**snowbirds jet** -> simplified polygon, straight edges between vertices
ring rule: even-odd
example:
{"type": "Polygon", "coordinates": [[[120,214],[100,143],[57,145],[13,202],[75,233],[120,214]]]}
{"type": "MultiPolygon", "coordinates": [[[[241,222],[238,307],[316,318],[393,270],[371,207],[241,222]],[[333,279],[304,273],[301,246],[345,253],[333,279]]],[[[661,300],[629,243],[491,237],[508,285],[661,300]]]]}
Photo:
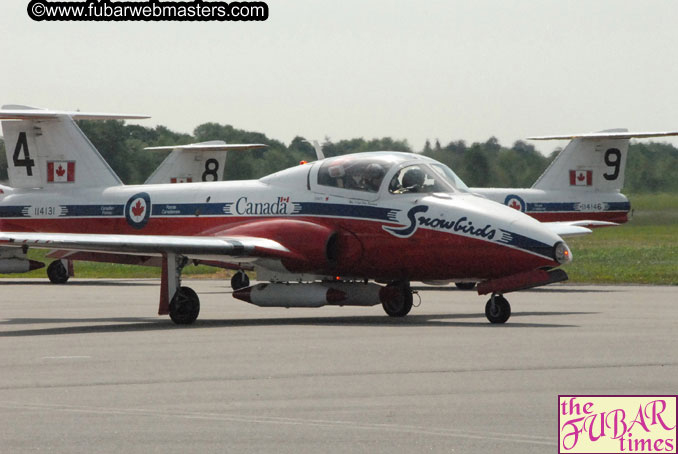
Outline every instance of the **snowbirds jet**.
{"type": "Polygon", "coordinates": [[[587,227],[615,226],[628,221],[631,208],[628,198],[620,192],[623,187],[629,142],[631,138],[643,138],[677,136],[678,132],[630,132],[626,129],[612,129],[592,133],[528,137],[528,140],[570,140],[567,146],[561,151],[531,188],[470,188],[471,191],[530,215],[541,221],[552,222],[594,220],[587,227]]]}
{"type": "Polygon", "coordinates": [[[140,118],[139,116],[62,112],[6,106],[0,113],[6,145],[10,186],[0,187],[0,244],[17,248],[23,253],[30,247],[71,250],[114,256],[157,257],[162,265],[159,314],[168,314],[176,324],[190,324],[197,319],[200,307],[198,294],[181,284],[181,269],[193,259],[226,263],[235,269],[252,268],[263,283],[235,290],[234,297],[259,306],[314,307],[328,305],[382,306],[389,316],[405,317],[412,308],[411,280],[477,280],[479,294],[491,294],[484,311],[491,323],[504,323],[510,317],[510,306],[503,294],[567,279],[566,273],[557,267],[571,261],[571,253],[561,236],[589,233],[587,228],[565,223],[545,224],[521,212],[464,191],[463,184],[449,168],[434,160],[409,153],[373,152],[330,158],[284,170],[257,180],[184,184],[124,185],[76,125],[74,119],[140,118]]]}
{"type": "MultiPolygon", "coordinates": [[[[619,191],[623,188],[629,140],[633,138],[660,137],[678,135],[678,132],[629,132],[625,129],[612,129],[593,133],[567,135],[530,137],[529,140],[570,140],[569,144],[562,150],[531,188],[468,188],[472,192],[526,213],[542,221],[552,222],[565,221],[591,228],[596,227],[617,226],[628,221],[631,207],[628,198],[619,191]]],[[[227,144],[221,140],[194,144],[146,148],[150,150],[172,151],[144,184],[197,182],[202,181],[220,181],[225,167],[227,152],[266,148],[264,144],[227,144]]],[[[52,283],[65,283],[73,274],[73,261],[79,258],[85,260],[99,260],[159,266],[158,259],[132,260],[128,257],[109,257],[78,251],[52,250],[46,257],[57,258],[46,269],[52,283]]],[[[27,262],[5,261],[9,268],[0,259],[0,271],[13,270],[24,272],[27,268],[44,266],[38,262],[27,262]]],[[[239,272],[231,279],[234,290],[248,285],[249,280],[244,272],[239,272]]],[[[322,148],[316,140],[312,144],[318,160],[324,158],[322,148]]],[[[458,282],[457,287],[471,291],[475,286],[475,282],[458,282]]],[[[444,282],[428,282],[435,285],[444,282]]]]}

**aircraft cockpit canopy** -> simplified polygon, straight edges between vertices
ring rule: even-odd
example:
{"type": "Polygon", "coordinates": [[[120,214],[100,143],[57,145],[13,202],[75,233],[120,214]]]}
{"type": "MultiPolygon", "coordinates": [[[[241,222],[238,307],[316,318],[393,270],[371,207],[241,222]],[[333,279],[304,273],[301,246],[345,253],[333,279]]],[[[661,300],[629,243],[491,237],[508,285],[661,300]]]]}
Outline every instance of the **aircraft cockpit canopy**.
{"type": "MultiPolygon", "coordinates": [[[[373,193],[378,193],[387,175],[395,167],[403,163],[402,158],[391,156],[387,154],[380,155],[376,153],[362,156],[358,154],[337,157],[326,160],[319,168],[317,176],[317,184],[324,186],[373,193]]],[[[434,160],[422,157],[418,162],[405,165],[388,178],[388,191],[392,194],[419,193],[442,193],[467,192],[468,188],[458,176],[448,167],[434,160]]]]}
{"type": "Polygon", "coordinates": [[[394,164],[394,162],[389,160],[375,157],[365,158],[352,155],[353,156],[340,157],[328,160],[322,164],[318,172],[318,184],[325,186],[376,193],[379,189],[385,176],[394,164]]]}

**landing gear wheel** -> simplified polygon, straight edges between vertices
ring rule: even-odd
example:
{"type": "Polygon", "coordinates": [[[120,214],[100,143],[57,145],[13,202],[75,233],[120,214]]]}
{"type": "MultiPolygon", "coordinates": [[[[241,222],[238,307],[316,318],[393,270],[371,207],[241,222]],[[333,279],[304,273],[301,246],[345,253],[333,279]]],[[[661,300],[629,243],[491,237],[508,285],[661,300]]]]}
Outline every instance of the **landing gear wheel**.
{"type": "Polygon", "coordinates": [[[231,286],[234,291],[237,290],[248,287],[250,286],[250,282],[249,278],[244,271],[240,270],[231,278],[231,286]]]}
{"type": "Polygon", "coordinates": [[[56,284],[63,284],[67,282],[69,278],[68,270],[63,264],[61,260],[54,260],[47,268],[47,275],[51,283],[56,284]]]}
{"type": "Polygon", "coordinates": [[[182,324],[186,325],[191,324],[197,319],[200,309],[199,297],[191,288],[183,286],[179,288],[169,304],[169,314],[172,321],[177,324],[182,324]]]}
{"type": "Polygon", "coordinates": [[[506,322],[509,318],[511,314],[511,310],[509,302],[501,295],[493,295],[486,304],[485,311],[486,316],[489,321],[494,324],[501,324],[506,322]]]}
{"type": "Polygon", "coordinates": [[[456,287],[460,290],[473,290],[477,284],[473,282],[458,282],[454,284],[456,285],[456,287]]]}
{"type": "Polygon", "coordinates": [[[382,299],[382,306],[386,313],[391,317],[405,317],[410,311],[413,304],[413,295],[409,283],[399,283],[397,284],[389,284],[384,289],[384,296],[382,299]]]}

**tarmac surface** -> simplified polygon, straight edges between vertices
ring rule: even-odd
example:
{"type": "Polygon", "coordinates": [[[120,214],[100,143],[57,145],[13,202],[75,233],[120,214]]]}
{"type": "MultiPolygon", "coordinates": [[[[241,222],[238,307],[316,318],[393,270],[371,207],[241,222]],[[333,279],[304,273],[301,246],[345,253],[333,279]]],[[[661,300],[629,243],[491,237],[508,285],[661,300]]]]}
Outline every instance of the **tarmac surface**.
{"type": "Polygon", "coordinates": [[[421,290],[422,304],[403,319],[389,319],[379,306],[371,308],[263,309],[232,299],[229,286],[223,281],[183,281],[201,295],[201,318],[192,327],[175,327],[168,318],[155,316],[159,290],[157,280],[116,281],[76,280],[59,287],[40,280],[0,280],[0,452],[118,453],[255,452],[268,453],[343,452],[350,453],[475,452],[530,453],[557,452],[557,394],[676,394],[678,390],[678,354],[675,347],[678,316],[678,287],[558,285],[507,295],[514,313],[505,326],[489,325],[484,315],[485,297],[451,288],[421,290]]]}

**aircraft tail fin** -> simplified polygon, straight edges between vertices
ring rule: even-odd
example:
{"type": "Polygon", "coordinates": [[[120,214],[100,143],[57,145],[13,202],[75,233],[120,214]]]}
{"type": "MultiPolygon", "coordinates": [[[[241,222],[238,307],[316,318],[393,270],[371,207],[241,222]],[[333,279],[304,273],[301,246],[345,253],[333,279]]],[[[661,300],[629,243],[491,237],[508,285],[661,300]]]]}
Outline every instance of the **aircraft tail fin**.
{"type": "Polygon", "coordinates": [[[265,148],[269,146],[262,144],[227,144],[223,141],[218,140],[193,144],[173,146],[147,147],[146,150],[173,150],[147,180],[144,184],[180,183],[184,183],[222,180],[228,151],[238,151],[265,148]]]}
{"type": "Polygon", "coordinates": [[[55,189],[70,187],[98,187],[118,185],[123,183],[76,124],[74,119],[104,119],[145,118],[146,116],[54,111],[23,106],[7,105],[0,110],[0,114],[8,164],[9,185],[15,188],[43,188],[48,187],[55,189]]]}
{"type": "Polygon", "coordinates": [[[619,192],[624,185],[625,169],[630,138],[640,138],[676,136],[678,132],[629,132],[625,129],[611,129],[594,133],[529,137],[528,140],[571,140],[533,185],[532,189],[555,190],[568,190],[572,189],[584,191],[609,192],[619,192]]]}

